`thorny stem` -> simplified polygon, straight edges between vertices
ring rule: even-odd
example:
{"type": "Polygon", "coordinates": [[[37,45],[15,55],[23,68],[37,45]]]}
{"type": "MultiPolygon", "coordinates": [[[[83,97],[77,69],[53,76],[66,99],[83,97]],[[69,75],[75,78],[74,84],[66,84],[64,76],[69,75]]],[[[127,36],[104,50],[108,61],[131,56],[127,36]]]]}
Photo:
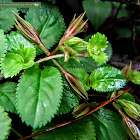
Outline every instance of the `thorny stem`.
{"type": "Polygon", "coordinates": [[[111,98],[111,99],[107,101],[103,104],[96,108],[92,110],[88,113],[76,119],[69,121],[65,123],[59,124],[55,126],[40,132],[36,133],[33,134],[17,140],[25,140],[29,138],[31,138],[37,136],[46,132],[48,132],[55,129],[65,126],[79,120],[89,115],[103,107],[114,100],[122,95],[130,90],[131,89],[128,89],[126,90],[120,94],[119,94],[113,98],[111,98]]]}
{"type": "MultiPolygon", "coordinates": [[[[64,54],[51,55],[51,53],[49,57],[47,57],[43,58],[35,62],[35,63],[39,63],[52,59],[62,57],[64,57],[64,54]]],[[[76,56],[82,57],[86,57],[85,54],[85,53],[81,54],[76,54],[76,56]]]]}

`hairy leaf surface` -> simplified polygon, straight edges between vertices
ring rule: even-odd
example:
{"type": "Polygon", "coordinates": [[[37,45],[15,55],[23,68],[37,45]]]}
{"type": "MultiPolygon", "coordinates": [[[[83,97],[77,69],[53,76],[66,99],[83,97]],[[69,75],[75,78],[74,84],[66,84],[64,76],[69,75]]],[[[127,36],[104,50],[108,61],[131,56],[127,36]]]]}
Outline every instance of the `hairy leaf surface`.
{"type": "Polygon", "coordinates": [[[79,98],[75,95],[65,79],[63,77],[63,94],[60,106],[58,112],[58,114],[65,114],[71,111],[71,109],[75,106],[79,104],[79,98]]]}
{"type": "Polygon", "coordinates": [[[16,8],[0,8],[0,28],[4,30],[4,32],[8,32],[10,29],[14,27],[15,21],[15,17],[12,11],[14,11],[16,14],[18,11],[18,9],[16,8]]]}
{"type": "Polygon", "coordinates": [[[59,11],[54,5],[43,4],[42,3],[41,8],[30,8],[25,17],[26,20],[33,25],[38,32],[40,37],[42,41],[48,49],[52,47],[60,38],[60,37],[63,33],[65,29],[64,18],[63,20],[62,16],[59,11]]]}
{"type": "Polygon", "coordinates": [[[62,88],[63,88],[61,76],[59,72],[56,68],[52,67],[45,67],[43,70],[39,69],[39,64],[37,64],[32,67],[26,70],[23,75],[22,75],[18,85],[17,92],[17,109],[19,113],[22,120],[23,121],[25,121],[27,125],[31,125],[34,128],[41,127],[47,124],[54,116],[57,112],[58,108],[60,105],[61,100],[62,96],[62,88]]]}
{"type": "Polygon", "coordinates": [[[9,118],[8,113],[4,112],[4,110],[0,105],[0,139],[3,140],[7,139],[10,129],[11,123],[11,119],[9,118]]]}
{"type": "Polygon", "coordinates": [[[93,71],[90,76],[90,83],[92,88],[97,91],[101,91],[104,92],[116,90],[121,88],[126,84],[126,80],[125,75],[122,73],[123,72],[111,66],[110,67],[106,66],[104,66],[99,68],[98,68],[93,71]]]}
{"type": "Polygon", "coordinates": [[[97,111],[98,112],[92,114],[90,117],[93,122],[93,123],[95,127],[96,133],[99,140],[126,140],[128,136],[127,135],[122,119],[119,115],[114,112],[108,110],[103,108],[101,108],[101,109],[97,111]]]}
{"type": "MultiPolygon", "coordinates": [[[[94,127],[93,122],[86,118],[79,120],[73,123],[55,130],[48,132],[34,138],[36,140],[46,139],[50,140],[54,139],[52,140],[96,140],[95,136],[96,136],[94,127]]],[[[38,130],[34,130],[34,133],[42,130],[40,129],[36,129],[38,130]]],[[[56,125],[57,124],[53,124],[48,126],[49,127],[56,125]]],[[[42,128],[43,131],[46,128],[42,128]]]]}
{"type": "Polygon", "coordinates": [[[103,24],[106,19],[110,14],[111,10],[111,3],[109,2],[105,2],[98,0],[84,0],[83,3],[83,7],[86,12],[86,14],[88,18],[92,24],[95,28],[96,30],[103,24]]]}
{"type": "Polygon", "coordinates": [[[16,93],[15,95],[16,91],[17,84],[13,82],[7,82],[3,84],[0,84],[0,106],[1,106],[7,111],[13,112],[16,113],[16,106],[15,108],[16,104],[16,93]]]}
{"type": "Polygon", "coordinates": [[[0,66],[1,64],[2,58],[3,58],[6,52],[7,48],[5,34],[4,36],[4,32],[1,28],[0,31],[0,66]]]}

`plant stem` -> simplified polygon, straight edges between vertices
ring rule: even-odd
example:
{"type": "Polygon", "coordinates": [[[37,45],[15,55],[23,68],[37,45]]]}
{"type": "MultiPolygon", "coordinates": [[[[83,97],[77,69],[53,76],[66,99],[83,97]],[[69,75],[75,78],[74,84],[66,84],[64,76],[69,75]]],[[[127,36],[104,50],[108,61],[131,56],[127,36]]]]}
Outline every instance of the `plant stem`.
{"type": "Polygon", "coordinates": [[[21,138],[23,138],[23,136],[13,128],[11,126],[11,129],[15,134],[21,138]]]}
{"type": "MultiPolygon", "coordinates": [[[[58,54],[56,55],[50,55],[49,57],[43,58],[35,62],[35,63],[39,63],[52,59],[62,57],[64,57],[64,54],[58,54]]],[[[76,56],[82,57],[86,57],[84,53],[82,54],[76,54],[76,56]]]]}
{"type": "Polygon", "coordinates": [[[40,132],[35,133],[20,139],[18,140],[25,140],[29,138],[31,138],[37,136],[46,132],[48,132],[55,129],[65,126],[79,120],[89,115],[103,107],[114,100],[122,95],[130,90],[131,89],[128,89],[126,90],[120,94],[119,94],[113,98],[111,98],[111,99],[107,101],[103,104],[96,108],[92,110],[88,113],[83,116],[80,117],[76,119],[69,121],[65,123],[59,124],[55,126],[40,132]]]}
{"type": "Polygon", "coordinates": [[[58,51],[59,49],[58,45],[50,54],[51,55],[52,55],[58,51]]]}
{"type": "Polygon", "coordinates": [[[39,45],[40,47],[47,55],[48,56],[50,56],[50,52],[42,42],[41,41],[39,45]]]}
{"type": "Polygon", "coordinates": [[[44,58],[43,58],[35,62],[35,63],[39,63],[52,59],[62,57],[64,57],[64,54],[56,54],[58,55],[54,55],[44,58]]]}

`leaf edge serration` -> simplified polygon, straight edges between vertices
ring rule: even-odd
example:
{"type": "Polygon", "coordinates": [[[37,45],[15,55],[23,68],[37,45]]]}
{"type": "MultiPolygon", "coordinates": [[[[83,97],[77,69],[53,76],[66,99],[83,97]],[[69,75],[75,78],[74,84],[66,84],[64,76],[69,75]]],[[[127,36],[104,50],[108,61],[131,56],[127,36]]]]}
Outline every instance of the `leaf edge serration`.
{"type": "Polygon", "coordinates": [[[126,85],[127,80],[123,72],[120,70],[114,67],[109,65],[104,65],[106,66],[102,66],[92,71],[91,75],[89,76],[90,84],[91,88],[96,91],[99,92],[111,92],[112,91],[121,89],[122,87],[126,85]],[[93,73],[98,70],[102,68],[103,68],[103,67],[108,69],[112,69],[117,70],[120,72],[121,72],[121,73],[125,78],[125,80],[122,85],[118,88],[105,90],[103,88],[97,89],[98,88],[93,88],[91,84],[91,78],[93,73]]]}
{"type": "MultiPolygon", "coordinates": [[[[56,110],[54,114],[53,112],[53,115],[49,118],[51,119],[47,120],[47,123],[46,121],[44,125],[42,122],[42,125],[35,126],[26,121],[26,119],[27,118],[23,117],[22,116],[19,110],[20,110],[18,106],[18,96],[17,98],[18,94],[17,94],[19,87],[20,89],[21,80],[24,75],[21,75],[19,81],[17,85],[16,94],[16,109],[23,123],[24,122],[25,122],[27,126],[31,126],[33,129],[40,128],[44,126],[48,123],[51,122],[51,121],[55,116],[58,112],[61,102],[63,94],[63,82],[62,77],[58,69],[52,66],[48,68],[54,68],[55,70],[56,71],[57,71],[60,77],[61,83],[59,86],[61,85],[61,96],[59,96],[60,98],[59,97],[59,102],[56,110]]],[[[35,64],[38,65],[40,64],[35,64]]],[[[47,65],[46,67],[48,67],[47,65]]]]}
{"type": "Polygon", "coordinates": [[[4,137],[3,135],[4,139],[7,139],[10,133],[11,124],[12,120],[8,115],[8,113],[4,111],[3,107],[0,106],[0,109],[2,113],[6,116],[5,118],[9,119],[9,125],[6,127],[10,129],[7,130],[7,133],[4,137]]]}

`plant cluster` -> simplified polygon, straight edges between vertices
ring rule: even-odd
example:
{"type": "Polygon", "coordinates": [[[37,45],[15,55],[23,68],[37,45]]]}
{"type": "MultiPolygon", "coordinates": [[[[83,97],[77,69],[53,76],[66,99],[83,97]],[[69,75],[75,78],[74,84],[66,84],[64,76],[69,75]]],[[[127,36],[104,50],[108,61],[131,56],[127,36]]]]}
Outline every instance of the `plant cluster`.
{"type": "Polygon", "coordinates": [[[66,29],[63,17],[56,6],[49,4],[43,4],[41,8],[29,8],[25,15],[25,20],[17,14],[20,9],[14,8],[12,12],[8,9],[0,11],[9,15],[4,17],[6,23],[4,27],[1,25],[5,24],[0,20],[0,68],[3,78],[1,78],[0,91],[0,139],[6,139],[10,133],[12,119],[9,117],[7,112],[16,113],[26,125],[33,127],[33,134],[44,130],[50,128],[55,130],[34,137],[35,140],[56,139],[72,140],[77,139],[84,140],[103,139],[116,140],[125,140],[129,136],[133,139],[140,139],[140,131],[130,118],[137,120],[140,120],[140,106],[135,101],[134,97],[129,93],[121,90],[129,81],[135,84],[140,84],[140,71],[132,71],[131,64],[120,70],[107,64],[112,54],[112,47],[105,35],[98,32],[94,34],[87,40],[85,40],[76,36],[79,32],[84,32],[87,21],[83,21],[84,13],[77,17],[75,15],[67,29],[66,29]],[[109,98],[111,102],[113,99],[112,105],[117,109],[118,113],[108,110],[110,109],[101,108],[96,112],[91,114],[92,110],[105,103],[109,98]],[[106,100],[99,102],[93,99],[97,95],[105,96],[106,100]],[[16,18],[16,25],[17,31],[10,31],[14,24],[14,15],[16,18]],[[59,124],[62,123],[64,127],[57,129],[54,126],[59,124]],[[66,122],[71,120],[70,118],[76,118],[75,121],[66,122]],[[127,135],[124,125],[125,123],[126,125],[128,133],[127,135]],[[83,117],[87,115],[89,117],[83,117]]]}

